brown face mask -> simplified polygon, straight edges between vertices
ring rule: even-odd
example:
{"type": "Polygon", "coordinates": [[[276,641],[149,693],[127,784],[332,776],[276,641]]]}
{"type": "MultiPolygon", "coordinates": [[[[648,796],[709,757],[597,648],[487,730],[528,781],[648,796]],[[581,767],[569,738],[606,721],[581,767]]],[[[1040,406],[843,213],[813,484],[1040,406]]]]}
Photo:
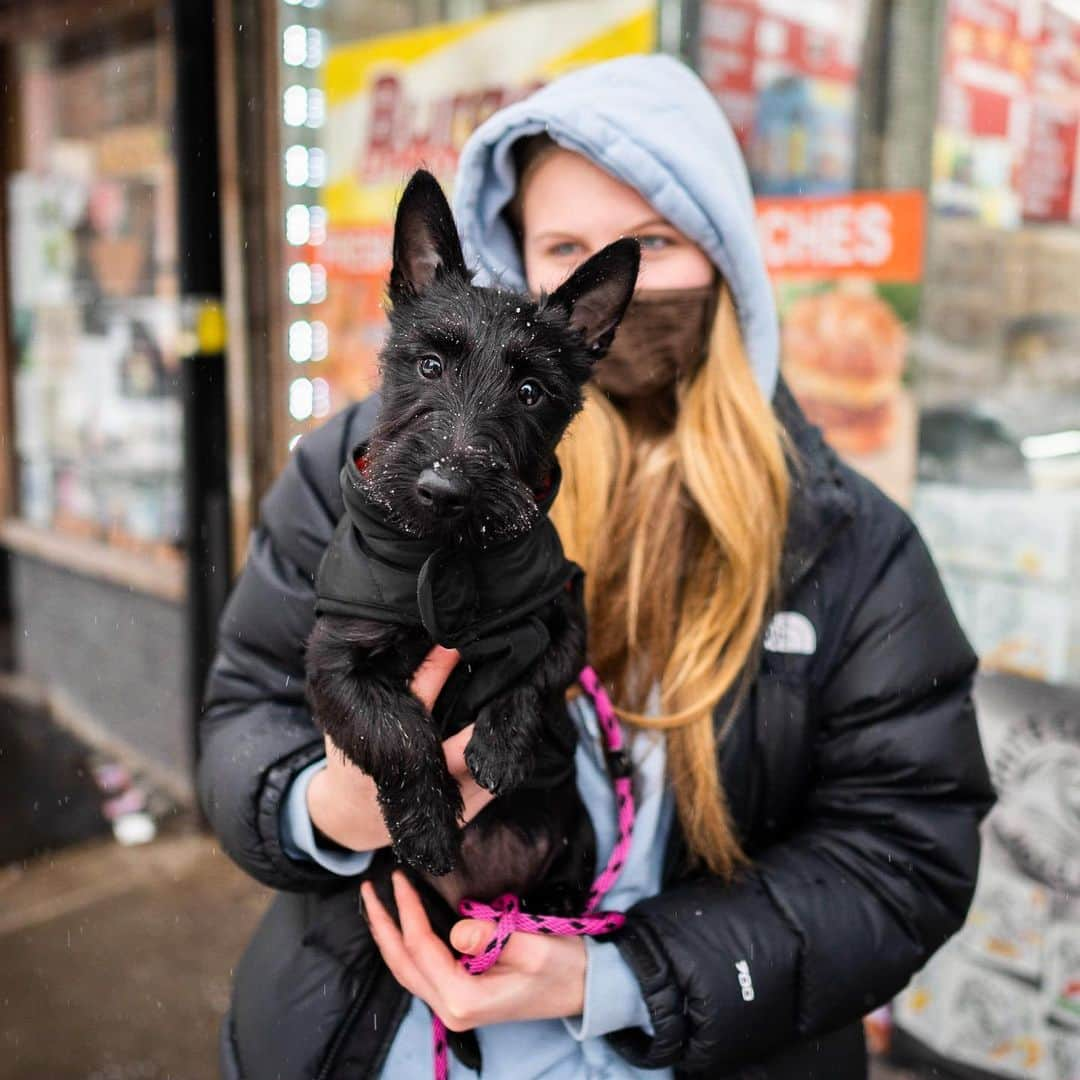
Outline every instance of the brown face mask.
{"type": "Polygon", "coordinates": [[[696,288],[640,291],[634,295],[621,321],[609,350],[597,363],[594,379],[600,389],[614,397],[626,399],[646,398],[672,386],[677,380],[693,372],[705,357],[708,337],[715,314],[718,289],[716,283],[696,288]]]}

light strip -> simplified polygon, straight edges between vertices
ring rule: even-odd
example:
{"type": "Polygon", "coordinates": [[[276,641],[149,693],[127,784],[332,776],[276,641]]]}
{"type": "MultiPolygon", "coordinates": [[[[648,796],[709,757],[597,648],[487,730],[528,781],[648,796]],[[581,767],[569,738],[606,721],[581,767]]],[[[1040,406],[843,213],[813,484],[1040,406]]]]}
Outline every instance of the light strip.
{"type": "Polygon", "coordinates": [[[1022,440],[1020,446],[1023,456],[1030,460],[1042,460],[1080,454],[1080,430],[1067,430],[1044,435],[1027,437],[1022,440]]]}

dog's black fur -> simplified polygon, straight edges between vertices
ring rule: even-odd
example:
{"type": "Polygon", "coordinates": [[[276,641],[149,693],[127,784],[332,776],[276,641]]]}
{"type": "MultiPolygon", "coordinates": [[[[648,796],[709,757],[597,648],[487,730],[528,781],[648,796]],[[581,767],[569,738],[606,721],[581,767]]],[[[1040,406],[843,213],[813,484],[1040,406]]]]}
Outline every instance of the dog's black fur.
{"type": "MultiPolygon", "coordinates": [[[[367,492],[399,530],[456,548],[480,549],[524,533],[538,518],[536,494],[551,472],[556,445],[582,402],[582,388],[611,340],[634,290],[640,257],[635,240],[618,240],[588,260],[555,292],[539,300],[471,283],[449,207],[435,179],[421,170],[409,182],[397,211],[390,288],[390,333],[381,354],[382,406],[366,451],[364,476],[367,492]]],[[[317,621],[306,650],[308,691],[316,721],[348,758],[374,778],[397,858],[421,871],[452,905],[464,894],[487,900],[509,888],[524,896],[549,870],[573,824],[565,818],[579,803],[563,782],[557,788],[523,789],[546,731],[567,724],[564,694],[584,662],[585,623],[579,588],[559,596],[541,613],[550,634],[551,646],[515,684],[479,710],[465,758],[477,782],[500,796],[462,832],[460,791],[447,769],[439,740],[449,735],[408,690],[411,675],[433,644],[426,634],[387,623],[323,614],[317,621]]]]}

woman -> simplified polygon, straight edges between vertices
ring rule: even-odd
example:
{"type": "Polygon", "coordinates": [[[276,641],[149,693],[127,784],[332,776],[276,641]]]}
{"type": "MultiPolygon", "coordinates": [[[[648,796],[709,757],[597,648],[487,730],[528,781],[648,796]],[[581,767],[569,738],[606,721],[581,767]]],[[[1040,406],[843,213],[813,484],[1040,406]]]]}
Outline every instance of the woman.
{"type": "MultiPolygon", "coordinates": [[[[730,129],[700,80],[673,59],[629,57],[572,74],[488,119],[464,148],[455,205],[467,253],[485,278],[534,292],[552,287],[593,251],[624,233],[640,237],[645,259],[638,292],[561,454],[564,484],[554,511],[568,554],[586,568],[591,659],[612,691],[631,739],[639,815],[631,856],[604,907],[628,910],[626,927],[606,943],[516,934],[491,973],[468,977],[427,929],[410,888],[397,884],[404,934],[365,888],[367,923],[357,912],[357,876],[386,837],[369,782],[320,740],[304,702],[302,646],[312,623],[313,574],[341,509],[337,469],[373,421],[372,401],[350,408],[304,440],[264,503],[262,521],[225,617],[203,731],[200,797],[228,852],[256,878],[280,890],[241,964],[222,1050],[227,1075],[257,1078],[430,1075],[429,1005],[452,1027],[476,1027],[488,1077],[683,1075],[848,1079],[866,1075],[859,1017],[894,994],[964,920],[978,862],[978,822],[993,800],[969,696],[976,659],[954,618],[927,550],[905,513],[832,455],[777,377],[777,319],[756,239],[750,188],[730,129]]],[[[614,839],[614,812],[590,709],[576,703],[578,780],[603,860],[614,839]]],[[[456,658],[437,649],[417,674],[413,691],[430,706],[456,658]]],[[[468,730],[445,746],[472,817],[486,801],[461,761],[468,730]]],[[[482,949],[491,925],[462,919],[451,940],[464,953],[482,949]]]]}

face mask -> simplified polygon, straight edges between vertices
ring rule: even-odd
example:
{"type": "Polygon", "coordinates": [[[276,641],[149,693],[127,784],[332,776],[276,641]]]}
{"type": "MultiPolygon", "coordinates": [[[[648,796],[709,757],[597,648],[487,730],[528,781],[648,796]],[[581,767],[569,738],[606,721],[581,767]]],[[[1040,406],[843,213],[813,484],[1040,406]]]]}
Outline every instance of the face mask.
{"type": "Polygon", "coordinates": [[[634,295],[618,328],[610,349],[597,363],[594,379],[601,390],[616,398],[632,399],[648,397],[672,386],[678,380],[692,373],[704,359],[716,306],[718,288],[716,284],[694,288],[640,291],[634,295]]]}

